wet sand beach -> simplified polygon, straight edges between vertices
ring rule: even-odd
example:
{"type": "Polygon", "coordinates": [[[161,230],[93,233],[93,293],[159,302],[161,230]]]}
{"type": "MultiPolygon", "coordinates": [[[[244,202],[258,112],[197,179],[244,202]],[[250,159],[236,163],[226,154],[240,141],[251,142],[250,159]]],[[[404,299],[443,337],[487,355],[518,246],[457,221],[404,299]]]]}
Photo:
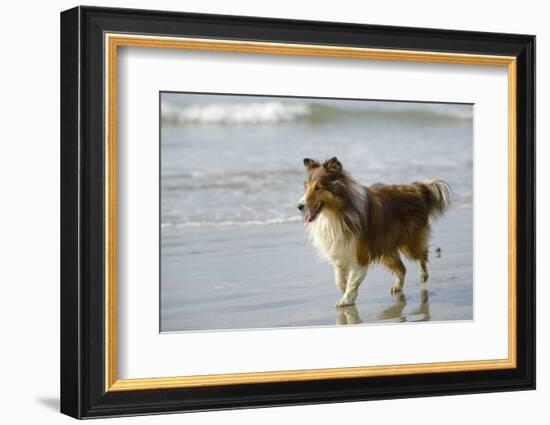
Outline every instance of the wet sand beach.
{"type": "Polygon", "coordinates": [[[473,273],[472,208],[453,209],[433,224],[429,263],[430,279],[425,286],[419,282],[418,265],[403,259],[407,269],[404,293],[393,295],[388,292],[394,278],[378,264],[370,269],[360,289],[356,307],[337,308],[333,306],[340,295],[334,284],[332,266],[319,260],[316,252],[307,240],[302,223],[234,226],[162,228],[163,248],[161,271],[161,332],[178,331],[345,325],[372,323],[465,320],[473,320],[473,273]],[[436,251],[438,247],[441,252],[439,257],[436,251]]]}

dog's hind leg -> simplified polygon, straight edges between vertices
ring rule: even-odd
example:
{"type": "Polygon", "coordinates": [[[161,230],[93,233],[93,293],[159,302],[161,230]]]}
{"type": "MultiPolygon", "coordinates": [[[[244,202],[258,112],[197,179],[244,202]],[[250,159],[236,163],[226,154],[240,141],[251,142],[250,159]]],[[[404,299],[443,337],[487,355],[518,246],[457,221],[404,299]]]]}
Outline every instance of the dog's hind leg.
{"type": "Polygon", "coordinates": [[[414,250],[413,254],[413,258],[418,260],[420,264],[419,272],[420,278],[421,283],[426,283],[429,277],[427,266],[428,258],[428,252],[427,243],[419,245],[416,250],[414,250]]]}
{"type": "Polygon", "coordinates": [[[421,283],[426,283],[429,277],[427,265],[428,261],[428,241],[430,233],[430,228],[428,224],[427,226],[417,232],[408,244],[400,247],[403,252],[409,259],[419,261],[420,265],[419,271],[421,283]]]}
{"type": "Polygon", "coordinates": [[[398,252],[397,251],[391,255],[385,256],[381,259],[384,266],[388,268],[392,274],[396,277],[395,283],[391,286],[390,291],[393,294],[401,292],[404,284],[406,269],[402,261],[398,252]]]}
{"type": "Polygon", "coordinates": [[[356,299],[358,294],[358,289],[360,285],[363,281],[366,275],[367,267],[362,265],[354,264],[349,267],[349,271],[346,289],[340,300],[336,303],[336,307],[342,307],[355,304],[356,299]]]}
{"type": "Polygon", "coordinates": [[[335,281],[335,285],[340,289],[342,293],[345,293],[347,285],[347,282],[349,271],[348,267],[339,264],[335,264],[334,267],[335,281]]]}
{"type": "Polygon", "coordinates": [[[420,279],[421,283],[426,283],[429,277],[427,265],[428,261],[428,248],[423,246],[415,248],[417,249],[412,249],[408,248],[404,250],[405,255],[409,258],[413,260],[417,260],[420,265],[419,269],[420,279]]]}
{"type": "Polygon", "coordinates": [[[420,279],[421,283],[426,283],[429,277],[429,275],[427,267],[427,260],[421,260],[420,263],[420,279]]]}

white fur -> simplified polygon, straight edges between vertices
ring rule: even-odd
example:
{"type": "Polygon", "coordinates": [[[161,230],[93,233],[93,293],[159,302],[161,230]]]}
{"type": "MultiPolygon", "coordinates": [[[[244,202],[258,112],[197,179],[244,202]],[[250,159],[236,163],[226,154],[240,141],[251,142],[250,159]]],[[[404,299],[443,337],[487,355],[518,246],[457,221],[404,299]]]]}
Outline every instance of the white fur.
{"type": "Polygon", "coordinates": [[[359,183],[354,182],[351,186],[350,190],[351,190],[350,198],[353,204],[353,208],[346,212],[347,218],[355,229],[361,229],[361,223],[362,215],[367,213],[365,211],[365,206],[367,202],[367,194],[365,188],[358,184],[359,183]]]}
{"type": "MultiPolygon", "coordinates": [[[[350,229],[342,219],[337,215],[329,210],[322,209],[316,218],[311,222],[305,225],[312,243],[317,249],[321,258],[325,259],[335,266],[346,266],[357,262],[356,253],[356,237],[354,230],[360,228],[361,217],[360,216],[363,212],[366,200],[366,191],[359,185],[355,183],[352,187],[353,192],[352,201],[354,204],[354,208],[347,212],[347,219],[355,229],[350,229]]],[[[299,203],[305,202],[305,196],[300,199],[299,203]]]]}
{"type": "Polygon", "coordinates": [[[433,209],[429,216],[435,219],[438,217],[451,205],[452,199],[452,190],[449,184],[442,180],[438,179],[424,180],[423,182],[428,188],[436,199],[440,206],[434,209],[433,209]]]}
{"type": "Polygon", "coordinates": [[[312,244],[316,247],[321,257],[331,263],[335,270],[335,282],[337,287],[343,292],[342,296],[336,304],[337,308],[354,304],[357,297],[359,286],[365,278],[367,268],[358,264],[356,247],[357,247],[355,236],[346,226],[344,222],[337,216],[333,212],[322,210],[314,221],[306,224],[306,228],[312,244]]]}
{"type": "MultiPolygon", "coordinates": [[[[306,229],[312,243],[316,248],[321,258],[331,263],[335,272],[335,284],[343,293],[335,306],[340,307],[354,304],[358,294],[358,289],[365,277],[367,271],[367,267],[359,264],[357,257],[357,233],[361,227],[361,216],[364,212],[367,195],[364,188],[355,183],[350,189],[352,193],[350,197],[353,203],[352,208],[345,212],[348,225],[340,216],[326,209],[322,209],[314,220],[306,224],[306,229]]],[[[305,203],[305,195],[298,203],[305,203]]]]}
{"type": "Polygon", "coordinates": [[[346,227],[344,222],[333,213],[323,209],[313,221],[306,224],[306,229],[312,243],[317,249],[321,258],[325,259],[335,266],[346,266],[352,261],[356,261],[356,246],[355,239],[346,227]]]}

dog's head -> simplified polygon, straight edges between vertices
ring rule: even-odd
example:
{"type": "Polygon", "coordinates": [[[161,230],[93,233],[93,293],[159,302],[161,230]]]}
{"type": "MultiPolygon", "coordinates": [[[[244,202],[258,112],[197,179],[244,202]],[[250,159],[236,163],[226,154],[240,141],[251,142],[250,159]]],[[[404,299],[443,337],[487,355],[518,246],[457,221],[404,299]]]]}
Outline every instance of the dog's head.
{"type": "Polygon", "coordinates": [[[304,194],[298,203],[298,209],[302,212],[305,223],[312,222],[319,214],[323,209],[336,211],[341,208],[344,200],[342,196],[344,192],[343,190],[346,183],[346,175],[339,160],[335,157],[326,160],[322,165],[319,161],[313,159],[305,158],[303,162],[308,174],[304,184],[304,194]]]}

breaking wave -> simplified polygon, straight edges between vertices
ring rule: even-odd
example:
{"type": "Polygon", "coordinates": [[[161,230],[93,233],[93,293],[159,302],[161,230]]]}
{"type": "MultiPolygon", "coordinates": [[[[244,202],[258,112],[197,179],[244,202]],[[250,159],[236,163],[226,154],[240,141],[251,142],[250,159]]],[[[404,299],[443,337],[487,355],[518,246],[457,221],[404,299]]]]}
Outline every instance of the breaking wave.
{"type": "Polygon", "coordinates": [[[312,113],[306,104],[286,104],[279,102],[269,102],[267,103],[227,104],[213,104],[197,106],[191,106],[180,108],[169,105],[163,105],[162,112],[162,117],[164,121],[187,124],[271,124],[289,122],[308,116],[312,113]]]}
{"type": "Polygon", "coordinates": [[[410,121],[439,120],[455,120],[464,121],[472,120],[472,112],[452,105],[432,104],[412,104],[379,103],[374,107],[363,106],[359,107],[327,105],[314,102],[300,102],[290,103],[278,101],[269,102],[231,103],[213,103],[209,104],[181,106],[162,102],[161,115],[163,121],[167,123],[201,125],[207,124],[226,125],[265,125],[295,122],[322,122],[337,119],[362,119],[367,118],[378,119],[397,118],[410,121]]]}

